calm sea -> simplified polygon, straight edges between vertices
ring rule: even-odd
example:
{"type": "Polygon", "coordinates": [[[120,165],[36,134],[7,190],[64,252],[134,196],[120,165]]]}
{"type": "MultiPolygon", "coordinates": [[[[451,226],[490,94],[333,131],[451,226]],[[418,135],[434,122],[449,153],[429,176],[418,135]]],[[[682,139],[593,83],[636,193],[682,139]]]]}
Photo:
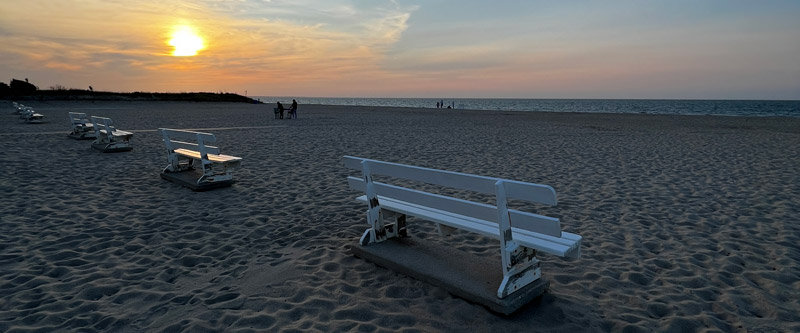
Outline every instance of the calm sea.
{"type": "Polygon", "coordinates": [[[773,100],[638,100],[616,99],[445,99],[413,98],[332,98],[310,97],[280,97],[254,96],[267,104],[279,101],[288,106],[294,98],[301,104],[408,107],[417,108],[435,108],[437,102],[443,101],[445,107],[455,105],[455,109],[517,111],[574,112],[609,113],[675,114],[690,115],[762,116],[800,117],[800,100],[777,101],[773,100]]]}

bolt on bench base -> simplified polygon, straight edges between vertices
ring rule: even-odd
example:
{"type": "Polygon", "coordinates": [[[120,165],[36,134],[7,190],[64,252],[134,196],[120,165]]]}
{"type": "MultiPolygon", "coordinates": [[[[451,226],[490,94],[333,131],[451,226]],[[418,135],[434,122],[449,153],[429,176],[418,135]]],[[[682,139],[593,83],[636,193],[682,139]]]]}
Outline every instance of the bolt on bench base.
{"type": "Polygon", "coordinates": [[[174,172],[163,172],[160,174],[163,179],[188,187],[194,191],[205,191],[217,188],[231,186],[234,182],[234,180],[221,181],[197,184],[197,181],[203,174],[201,170],[186,170],[188,171],[174,172]]]}
{"type": "Polygon", "coordinates": [[[443,288],[452,294],[468,301],[482,305],[495,312],[508,315],[514,312],[532,300],[543,294],[549,287],[549,281],[541,278],[502,299],[497,297],[497,288],[503,280],[502,272],[498,269],[499,261],[489,259],[414,237],[403,237],[401,238],[392,238],[383,242],[370,244],[366,246],[356,245],[351,246],[351,252],[356,256],[424,282],[443,288]]]}

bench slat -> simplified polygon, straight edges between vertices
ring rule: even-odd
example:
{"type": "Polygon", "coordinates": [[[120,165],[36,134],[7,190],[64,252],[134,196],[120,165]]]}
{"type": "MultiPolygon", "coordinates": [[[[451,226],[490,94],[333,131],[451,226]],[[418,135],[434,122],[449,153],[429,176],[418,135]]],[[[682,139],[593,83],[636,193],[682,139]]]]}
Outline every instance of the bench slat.
{"type": "MultiPolygon", "coordinates": [[[[112,130],[112,135],[116,137],[120,137],[129,136],[134,135],[132,134],[134,133],[120,130],[114,130],[113,132],[112,130]]],[[[98,130],[100,133],[107,134],[108,131],[105,129],[102,129],[98,130]]],[[[103,124],[98,123],[99,126],[97,127],[102,127],[104,128],[103,124]]]]}
{"type": "Polygon", "coordinates": [[[86,126],[91,125],[91,123],[87,124],[90,121],[85,113],[81,113],[69,112],[70,119],[72,124],[75,125],[82,125],[86,126]]]}
{"type": "MultiPolygon", "coordinates": [[[[385,197],[378,196],[382,208],[421,218],[453,227],[476,233],[496,239],[500,239],[497,225],[483,220],[414,204],[385,197]]],[[[512,236],[515,242],[523,246],[535,249],[539,251],[563,257],[579,257],[581,236],[562,231],[562,237],[559,238],[512,227],[512,236]]],[[[361,202],[366,203],[366,195],[355,198],[361,202]]]]}
{"type": "Polygon", "coordinates": [[[197,142],[199,135],[204,143],[207,142],[216,142],[216,139],[214,135],[209,133],[197,132],[181,130],[172,129],[164,128],[159,128],[159,130],[166,132],[171,141],[179,140],[184,141],[197,142]]]}
{"type": "MultiPolygon", "coordinates": [[[[378,182],[373,182],[378,195],[420,205],[429,206],[433,208],[445,211],[456,212],[460,215],[468,216],[498,224],[498,211],[496,206],[420,191],[378,182]]],[[[561,224],[558,219],[537,214],[509,209],[510,218],[512,226],[522,229],[555,237],[562,237],[561,224]]],[[[347,181],[352,189],[365,192],[365,185],[363,179],[350,176],[347,181]]]]}
{"type": "Polygon", "coordinates": [[[413,166],[349,156],[343,156],[343,162],[346,168],[362,171],[361,162],[365,160],[370,161],[370,169],[373,174],[384,175],[408,180],[417,181],[487,194],[495,195],[495,182],[503,181],[506,191],[506,196],[512,198],[551,205],[555,205],[557,201],[555,192],[551,186],[468,174],[413,166]]]}
{"type": "MultiPolygon", "coordinates": [[[[173,149],[185,149],[195,151],[199,151],[198,144],[192,142],[174,141],[170,140],[171,146],[172,144],[173,149]]],[[[207,154],[220,154],[221,152],[219,148],[215,146],[211,146],[205,145],[205,147],[207,154]]]]}
{"type": "MultiPolygon", "coordinates": [[[[236,157],[227,155],[215,154],[207,154],[208,160],[214,162],[222,163],[229,162],[233,162],[243,160],[239,157],[236,157]]],[[[188,157],[195,159],[201,159],[200,152],[186,149],[174,149],[175,153],[188,157]]]]}

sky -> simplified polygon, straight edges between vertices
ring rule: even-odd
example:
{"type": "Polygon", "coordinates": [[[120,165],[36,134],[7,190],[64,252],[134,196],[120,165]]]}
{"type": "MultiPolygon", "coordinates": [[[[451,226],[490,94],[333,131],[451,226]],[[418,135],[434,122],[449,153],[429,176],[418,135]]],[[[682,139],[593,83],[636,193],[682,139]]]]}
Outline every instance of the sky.
{"type": "Polygon", "coordinates": [[[27,78],[41,89],[59,87],[126,92],[229,92],[252,96],[352,97],[551,98],[764,99],[800,99],[800,1],[680,0],[667,1],[407,0],[136,0],[1,0],[0,11],[0,81],[27,78]],[[188,30],[201,39],[203,47],[194,56],[174,56],[173,33],[188,30]]]}

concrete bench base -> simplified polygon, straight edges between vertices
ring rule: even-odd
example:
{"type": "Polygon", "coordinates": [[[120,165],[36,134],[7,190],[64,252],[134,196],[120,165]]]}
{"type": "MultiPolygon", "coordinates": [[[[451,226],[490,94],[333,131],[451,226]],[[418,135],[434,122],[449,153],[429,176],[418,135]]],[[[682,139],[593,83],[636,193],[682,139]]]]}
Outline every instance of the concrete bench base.
{"type": "Polygon", "coordinates": [[[194,191],[205,191],[217,188],[231,186],[235,180],[221,181],[210,183],[205,183],[198,186],[197,181],[202,175],[202,170],[186,170],[188,171],[176,172],[163,172],[160,174],[162,178],[167,180],[190,188],[194,191]]]}
{"type": "Polygon", "coordinates": [[[495,312],[508,315],[514,312],[532,300],[541,295],[549,288],[549,281],[541,278],[502,299],[497,297],[497,287],[504,278],[499,267],[500,261],[495,258],[489,259],[414,237],[404,237],[402,238],[392,238],[386,241],[365,246],[355,245],[351,247],[351,252],[356,256],[422,281],[442,288],[454,295],[474,303],[480,304],[495,312]]]}
{"type": "Polygon", "coordinates": [[[80,134],[72,133],[68,134],[68,138],[69,137],[76,140],[92,140],[96,139],[94,132],[86,132],[80,134]]]}

